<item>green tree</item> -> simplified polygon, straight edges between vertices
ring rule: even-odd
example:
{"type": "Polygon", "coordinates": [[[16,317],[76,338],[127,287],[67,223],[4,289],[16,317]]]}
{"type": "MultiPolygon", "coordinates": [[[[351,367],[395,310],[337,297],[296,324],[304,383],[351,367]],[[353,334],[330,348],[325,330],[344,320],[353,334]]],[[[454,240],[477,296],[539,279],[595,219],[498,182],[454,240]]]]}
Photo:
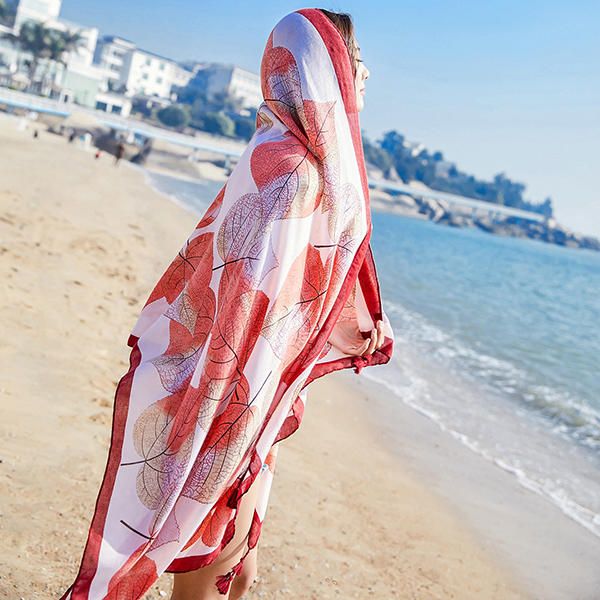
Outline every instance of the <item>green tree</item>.
{"type": "Polygon", "coordinates": [[[179,129],[184,128],[189,123],[190,119],[189,110],[181,105],[171,105],[158,111],[157,117],[161,123],[168,127],[179,129]]]}
{"type": "Polygon", "coordinates": [[[250,140],[256,129],[255,123],[257,118],[247,117],[239,117],[234,120],[235,128],[235,135],[241,138],[246,140],[250,140]]]}
{"type": "Polygon", "coordinates": [[[393,159],[387,151],[371,142],[366,135],[362,135],[364,154],[366,161],[380,169],[385,176],[393,165],[393,159]]]}
{"type": "Polygon", "coordinates": [[[235,126],[233,120],[229,117],[221,112],[206,112],[202,118],[202,128],[207,132],[230,137],[233,137],[235,133],[235,126]]]}

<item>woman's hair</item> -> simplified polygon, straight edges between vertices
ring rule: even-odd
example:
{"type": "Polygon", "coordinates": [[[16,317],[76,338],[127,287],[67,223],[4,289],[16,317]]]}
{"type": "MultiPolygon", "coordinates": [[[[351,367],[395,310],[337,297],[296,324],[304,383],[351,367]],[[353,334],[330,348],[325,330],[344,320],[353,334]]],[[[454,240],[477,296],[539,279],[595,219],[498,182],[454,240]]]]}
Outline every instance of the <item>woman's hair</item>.
{"type": "Polygon", "coordinates": [[[320,11],[328,17],[339,31],[346,44],[352,64],[353,74],[356,75],[357,60],[359,55],[356,43],[354,26],[351,15],[347,13],[339,13],[320,8],[320,11]]]}

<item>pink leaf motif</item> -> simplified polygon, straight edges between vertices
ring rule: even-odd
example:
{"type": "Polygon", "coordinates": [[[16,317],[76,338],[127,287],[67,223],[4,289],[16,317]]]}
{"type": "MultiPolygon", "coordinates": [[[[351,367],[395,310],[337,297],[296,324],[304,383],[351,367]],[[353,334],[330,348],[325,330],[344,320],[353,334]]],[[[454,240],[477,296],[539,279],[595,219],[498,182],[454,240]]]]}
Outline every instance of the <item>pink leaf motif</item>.
{"type": "Polygon", "coordinates": [[[114,574],[108,584],[108,592],[104,597],[105,600],[136,600],[142,597],[144,594],[158,578],[156,563],[144,553],[148,544],[144,544],[131,554],[124,565],[114,574]]]}
{"type": "Polygon", "coordinates": [[[162,519],[165,508],[172,506],[172,494],[181,485],[191,453],[192,439],[188,439],[175,450],[169,447],[168,440],[173,418],[172,414],[173,406],[177,404],[172,395],[157,401],[144,410],[134,425],[133,440],[136,451],[143,459],[132,463],[123,463],[123,467],[134,463],[140,465],[137,477],[137,495],[141,502],[150,509],[156,511],[155,523],[162,519]]]}
{"type": "Polygon", "coordinates": [[[227,505],[228,501],[228,494],[223,494],[212,508],[201,524],[181,550],[185,551],[200,539],[205,546],[212,547],[216,547],[221,541],[225,532],[226,527],[234,511],[227,505]]]}
{"type": "Polygon", "coordinates": [[[170,305],[183,289],[186,283],[194,274],[198,265],[202,264],[207,265],[212,265],[212,246],[214,234],[210,232],[192,238],[192,234],[156,284],[145,305],[149,304],[159,298],[165,298],[170,305]]]}
{"type": "Polygon", "coordinates": [[[261,333],[270,343],[274,353],[282,359],[284,365],[301,351],[313,332],[318,319],[327,289],[327,278],[326,269],[321,259],[320,252],[309,243],[295,260],[287,275],[281,291],[266,317],[261,333]]]}
{"type": "MultiPolygon", "coordinates": [[[[151,549],[154,550],[166,544],[180,541],[181,531],[176,516],[176,512],[173,506],[173,510],[170,510],[164,523],[161,525],[157,535],[153,540],[151,545],[151,549]]],[[[154,526],[157,527],[159,521],[155,521],[154,526]]]]}
{"type": "Polygon", "coordinates": [[[224,197],[227,185],[227,181],[216,196],[211,204],[206,211],[203,217],[199,222],[195,228],[198,229],[205,227],[212,223],[216,218],[220,212],[224,197]]]}
{"type": "MultiPolygon", "coordinates": [[[[263,292],[249,289],[243,273],[243,265],[238,261],[224,267],[219,286],[217,317],[203,363],[198,387],[188,389],[175,413],[167,444],[169,448],[176,450],[182,442],[192,435],[197,425],[210,432],[215,425],[225,415],[248,396],[248,383],[243,374],[244,367],[256,343],[269,301],[263,292]],[[247,323],[247,327],[240,327],[239,323],[247,323]]],[[[189,476],[191,481],[205,474],[198,475],[198,469],[205,468],[211,459],[207,457],[202,467],[198,464],[192,468],[197,472],[189,476]]],[[[192,498],[197,494],[193,489],[186,492],[192,498]]],[[[206,494],[213,494],[212,488],[207,485],[206,494]]],[[[219,446],[218,453],[223,452],[219,446]]]]}
{"type": "Polygon", "coordinates": [[[249,385],[243,373],[225,410],[214,419],[186,485],[185,489],[182,493],[200,502],[210,503],[219,497],[224,488],[224,484],[228,481],[236,468],[254,432],[255,424],[256,409],[249,400],[249,385]]]}

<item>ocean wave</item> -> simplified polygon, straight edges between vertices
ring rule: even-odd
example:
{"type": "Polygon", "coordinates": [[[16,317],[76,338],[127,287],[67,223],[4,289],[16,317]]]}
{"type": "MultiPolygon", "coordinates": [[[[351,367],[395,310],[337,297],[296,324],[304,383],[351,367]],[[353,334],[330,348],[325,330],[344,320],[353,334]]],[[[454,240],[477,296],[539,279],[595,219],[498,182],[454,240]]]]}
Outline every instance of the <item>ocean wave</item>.
{"type": "Polygon", "coordinates": [[[568,490],[559,482],[563,481],[560,475],[551,473],[528,473],[519,462],[518,458],[509,458],[497,456],[480,442],[463,431],[459,431],[448,424],[442,414],[425,405],[430,397],[427,381],[411,373],[406,385],[398,385],[390,382],[390,377],[383,378],[378,376],[370,370],[364,370],[365,377],[389,390],[406,405],[433,421],[440,429],[458,441],[470,450],[496,466],[513,475],[517,480],[519,484],[549,501],[562,511],[565,515],[574,520],[593,534],[600,537],[600,514],[578,502],[568,490]]]}
{"type": "Polygon", "coordinates": [[[490,355],[466,345],[434,325],[421,315],[393,301],[388,301],[385,305],[396,331],[399,343],[415,344],[426,354],[444,362],[452,371],[468,379],[473,380],[519,403],[537,415],[545,419],[553,433],[562,437],[571,439],[592,450],[600,450],[600,412],[567,391],[534,382],[529,373],[510,362],[490,355]]]}

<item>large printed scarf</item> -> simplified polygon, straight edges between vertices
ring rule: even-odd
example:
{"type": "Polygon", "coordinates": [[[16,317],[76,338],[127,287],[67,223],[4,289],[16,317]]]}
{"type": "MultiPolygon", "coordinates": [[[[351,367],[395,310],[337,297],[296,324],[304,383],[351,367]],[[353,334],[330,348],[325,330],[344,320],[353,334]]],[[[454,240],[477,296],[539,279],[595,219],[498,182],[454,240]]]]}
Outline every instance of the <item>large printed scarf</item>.
{"type": "Polygon", "coordinates": [[[357,374],[364,367],[389,362],[393,346],[393,332],[382,307],[370,243],[371,225],[369,198],[351,63],[343,38],[325,15],[316,9],[302,9],[284,16],[270,33],[261,62],[261,83],[264,100],[257,113],[256,131],[233,172],[152,291],[130,335],[130,368],[117,384],[109,455],[78,575],[61,600],[140,599],[163,572],[187,572],[212,563],[233,536],[240,499],[253,483],[261,488],[241,562],[214,582],[224,595],[250,549],[256,545],[265,515],[278,443],[299,428],[306,401],[306,386],[313,380],[336,369],[353,368],[357,374]],[[366,338],[377,320],[384,320],[385,344],[370,355],[357,356],[345,345],[349,332],[361,330],[366,338]]]}

